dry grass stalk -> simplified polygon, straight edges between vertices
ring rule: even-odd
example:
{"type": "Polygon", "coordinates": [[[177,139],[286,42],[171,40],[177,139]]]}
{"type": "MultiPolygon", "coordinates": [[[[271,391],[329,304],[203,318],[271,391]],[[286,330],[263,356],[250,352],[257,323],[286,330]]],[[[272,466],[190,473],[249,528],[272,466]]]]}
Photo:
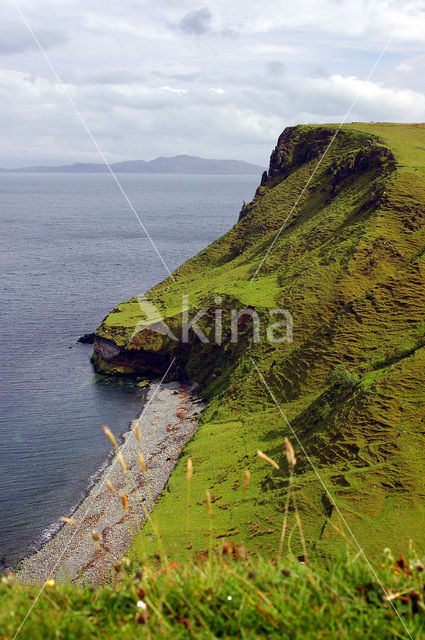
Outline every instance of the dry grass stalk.
{"type": "Polygon", "coordinates": [[[117,454],[117,458],[121,467],[123,474],[126,475],[128,474],[128,471],[123,457],[121,452],[118,452],[117,454]]]}
{"type": "MultiPolygon", "coordinates": [[[[191,505],[191,480],[193,473],[193,463],[191,458],[188,458],[187,461],[186,469],[187,491],[187,506],[190,507],[191,505]]],[[[187,527],[188,519],[188,513],[187,511],[186,520],[186,525],[187,527]]]]}
{"type": "Polygon", "coordinates": [[[107,425],[101,425],[104,433],[108,438],[113,445],[116,450],[118,450],[118,447],[117,442],[113,434],[110,429],[107,425]]]}
{"type": "Polygon", "coordinates": [[[65,523],[69,524],[75,527],[77,527],[77,523],[74,518],[62,517],[61,520],[65,523]]]}
{"type": "MultiPolygon", "coordinates": [[[[296,463],[296,458],[294,449],[288,438],[285,438],[284,443],[284,447],[289,467],[289,474],[288,491],[284,508],[284,516],[281,533],[278,551],[278,562],[279,564],[282,555],[284,542],[287,529],[287,525],[290,501],[292,497],[294,507],[296,524],[298,528],[303,551],[305,564],[309,566],[307,550],[300,517],[293,487],[294,470],[296,463]]],[[[258,449],[257,453],[260,458],[274,467],[275,469],[280,471],[279,465],[271,458],[258,449]]]]}
{"type": "Polygon", "coordinates": [[[113,485],[109,479],[107,479],[106,482],[107,485],[109,490],[114,494],[115,493],[115,489],[113,485]]]}
{"type": "Polygon", "coordinates": [[[119,493],[122,502],[123,508],[125,512],[128,512],[128,499],[126,494],[121,492],[119,493]]]}
{"type": "Polygon", "coordinates": [[[258,450],[257,453],[260,458],[268,463],[272,466],[277,470],[280,470],[280,468],[278,464],[271,458],[262,452],[263,451],[258,450]]]}
{"type": "Polygon", "coordinates": [[[291,443],[288,438],[285,438],[284,445],[287,459],[288,463],[291,467],[295,467],[296,463],[296,458],[294,449],[291,443]]]}
{"type": "Polygon", "coordinates": [[[135,424],[135,432],[136,438],[140,445],[141,445],[141,434],[140,427],[138,421],[136,421],[135,424]]]}
{"type": "Polygon", "coordinates": [[[192,478],[193,472],[193,465],[191,457],[190,459],[189,457],[187,461],[187,465],[186,476],[187,480],[189,480],[192,478]]]}
{"type": "Polygon", "coordinates": [[[246,491],[250,483],[251,479],[251,474],[249,470],[245,470],[244,477],[244,491],[246,491]]]}
{"type": "Polygon", "coordinates": [[[142,472],[144,475],[146,472],[146,466],[143,454],[141,451],[138,451],[137,453],[138,457],[139,465],[142,472]]]}
{"type": "Polygon", "coordinates": [[[277,560],[279,566],[283,551],[283,547],[287,529],[287,524],[289,509],[292,485],[292,481],[290,478],[287,495],[285,502],[284,511],[284,516],[282,526],[280,539],[277,560]]]}
{"type": "Polygon", "coordinates": [[[213,514],[212,505],[211,494],[209,490],[207,490],[206,493],[206,498],[208,513],[211,517],[213,514]]]}
{"type": "Polygon", "coordinates": [[[307,550],[306,544],[302,527],[302,525],[297,506],[296,501],[294,495],[293,499],[295,510],[295,516],[300,537],[303,550],[304,560],[305,565],[309,567],[310,565],[307,550]]]}

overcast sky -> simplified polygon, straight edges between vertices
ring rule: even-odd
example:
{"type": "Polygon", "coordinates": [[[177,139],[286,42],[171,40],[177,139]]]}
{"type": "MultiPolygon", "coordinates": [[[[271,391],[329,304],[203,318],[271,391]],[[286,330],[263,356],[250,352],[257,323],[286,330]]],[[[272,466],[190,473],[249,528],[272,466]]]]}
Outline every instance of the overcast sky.
{"type": "MultiPolygon", "coordinates": [[[[317,123],[341,121],[354,98],[360,96],[349,120],[425,121],[425,0],[300,0],[296,1],[220,0],[122,0],[113,3],[102,0],[20,0],[20,6],[108,160],[144,159],[185,153],[213,158],[238,158],[266,165],[274,142],[285,126],[305,122],[317,123]],[[393,39],[369,82],[364,81],[392,32],[393,39]]],[[[38,163],[54,164],[78,161],[99,161],[98,153],[18,13],[12,0],[4,0],[0,9],[0,115],[1,121],[0,166],[12,167],[38,163]]]]}

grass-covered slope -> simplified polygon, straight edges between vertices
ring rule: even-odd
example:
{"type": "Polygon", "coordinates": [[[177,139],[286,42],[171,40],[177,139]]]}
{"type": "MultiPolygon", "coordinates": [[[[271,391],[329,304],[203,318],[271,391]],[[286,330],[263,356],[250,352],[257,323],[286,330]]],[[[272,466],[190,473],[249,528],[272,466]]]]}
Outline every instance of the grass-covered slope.
{"type": "MultiPolygon", "coordinates": [[[[222,345],[202,344],[193,335],[188,346],[146,329],[133,331],[144,316],[136,299],[125,302],[107,317],[97,331],[94,360],[97,370],[135,375],[162,375],[172,357],[177,357],[172,372],[198,380],[208,404],[198,432],[187,447],[156,510],[165,547],[172,559],[207,548],[210,522],[205,517],[205,490],[212,492],[215,507],[214,540],[226,535],[251,549],[274,553],[279,535],[275,512],[283,509],[285,482],[255,457],[258,447],[283,463],[282,441],[290,432],[254,368],[252,357],[287,416],[335,501],[367,554],[389,545],[396,551],[405,550],[410,539],[421,545],[425,542],[425,387],[425,257],[425,125],[353,124],[343,126],[256,277],[251,280],[281,225],[287,217],[335,131],[335,125],[286,128],[273,152],[269,171],[252,202],[243,207],[239,222],[225,235],[186,263],[148,294],[177,335],[181,321],[181,293],[188,294],[192,309],[211,309],[201,325],[212,330],[214,297],[221,296],[225,329],[222,345]],[[263,336],[259,344],[253,343],[250,323],[243,323],[238,345],[229,340],[229,309],[253,306],[264,322],[271,308],[287,308],[294,318],[293,344],[270,344],[263,336]],[[190,455],[195,468],[190,505],[186,499],[185,464],[190,455]],[[248,467],[256,480],[244,493],[241,488],[244,470],[248,467]]],[[[329,554],[340,541],[344,527],[332,503],[309,463],[298,449],[297,495],[310,553],[329,554]]],[[[146,529],[135,541],[133,555],[156,551],[157,543],[146,529]]],[[[295,533],[291,540],[292,547],[300,546],[295,533]]]]}
{"type": "Polygon", "coordinates": [[[95,589],[50,582],[21,628],[21,624],[38,594],[39,587],[20,586],[12,576],[4,577],[0,585],[0,637],[4,640],[13,640],[18,629],[21,640],[95,640],[99,639],[120,640],[171,638],[175,640],[213,640],[217,638],[264,638],[278,640],[356,639],[385,640],[404,639],[408,637],[406,629],[417,640],[424,639],[424,598],[423,563],[414,556],[407,562],[402,559],[395,562],[388,553],[377,570],[379,578],[386,586],[387,597],[360,560],[352,556],[339,554],[330,565],[308,568],[290,556],[279,566],[267,560],[247,556],[245,548],[224,544],[220,553],[208,560],[192,561],[182,566],[177,563],[165,563],[160,567],[145,566],[124,573],[121,565],[110,585],[95,589]]]}

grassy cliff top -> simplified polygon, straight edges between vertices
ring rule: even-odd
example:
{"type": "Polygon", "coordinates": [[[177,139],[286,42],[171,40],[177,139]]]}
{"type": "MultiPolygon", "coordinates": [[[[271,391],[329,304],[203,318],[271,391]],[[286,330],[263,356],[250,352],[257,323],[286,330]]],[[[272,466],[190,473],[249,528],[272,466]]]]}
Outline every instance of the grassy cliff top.
{"type": "MultiPolygon", "coordinates": [[[[172,558],[182,558],[188,548],[201,551],[206,547],[210,527],[204,515],[206,489],[212,493],[217,504],[214,532],[217,541],[223,534],[267,555],[273,553],[279,533],[275,513],[284,509],[284,482],[257,460],[256,449],[262,449],[285,465],[282,446],[285,435],[293,436],[259,377],[256,366],[285,413],[330,493],[331,500],[298,445],[297,493],[309,549],[317,555],[330,555],[341,542],[343,524],[333,503],[339,508],[365,550],[372,555],[386,545],[403,552],[412,538],[418,544],[425,542],[424,481],[425,463],[424,412],[425,316],[424,258],[425,248],[425,124],[353,123],[344,125],[310,180],[319,160],[336,130],[336,125],[290,127],[283,132],[272,155],[269,171],[252,202],[242,208],[239,221],[230,231],[175,271],[176,282],[166,279],[147,294],[175,330],[179,329],[182,293],[188,293],[192,309],[213,308],[215,295],[223,298],[224,318],[231,308],[254,307],[263,321],[274,307],[289,309],[294,321],[294,341],[290,344],[253,343],[249,324],[241,330],[242,338],[234,346],[225,332],[221,347],[192,342],[186,350],[175,342],[152,343],[142,331],[135,340],[134,327],[143,316],[136,298],[119,305],[120,311],[109,315],[96,333],[116,343],[127,354],[175,356],[188,376],[198,381],[208,402],[199,430],[186,449],[156,510],[164,543],[172,558]],[[193,500],[190,506],[185,503],[185,464],[189,455],[194,461],[193,500]],[[238,492],[246,468],[258,480],[240,497],[238,492]],[[276,234],[291,213],[277,240],[276,234]],[[263,259],[273,240],[273,250],[263,259]]],[[[133,555],[138,558],[142,549],[154,553],[158,542],[144,530],[134,544],[133,555]]],[[[206,331],[213,321],[211,315],[203,321],[206,331]]],[[[291,543],[301,548],[296,532],[291,543]]]]}

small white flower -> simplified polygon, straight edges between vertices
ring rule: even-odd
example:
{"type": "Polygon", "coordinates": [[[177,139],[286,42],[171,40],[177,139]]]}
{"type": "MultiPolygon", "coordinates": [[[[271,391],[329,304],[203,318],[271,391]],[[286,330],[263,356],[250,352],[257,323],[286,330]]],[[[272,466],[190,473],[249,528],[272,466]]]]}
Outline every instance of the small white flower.
{"type": "Polygon", "coordinates": [[[145,602],[141,600],[139,600],[136,605],[137,607],[142,609],[145,610],[147,609],[147,606],[145,602]]]}
{"type": "Polygon", "coordinates": [[[227,598],[228,601],[231,601],[232,600],[232,596],[229,595],[227,598]]]}

